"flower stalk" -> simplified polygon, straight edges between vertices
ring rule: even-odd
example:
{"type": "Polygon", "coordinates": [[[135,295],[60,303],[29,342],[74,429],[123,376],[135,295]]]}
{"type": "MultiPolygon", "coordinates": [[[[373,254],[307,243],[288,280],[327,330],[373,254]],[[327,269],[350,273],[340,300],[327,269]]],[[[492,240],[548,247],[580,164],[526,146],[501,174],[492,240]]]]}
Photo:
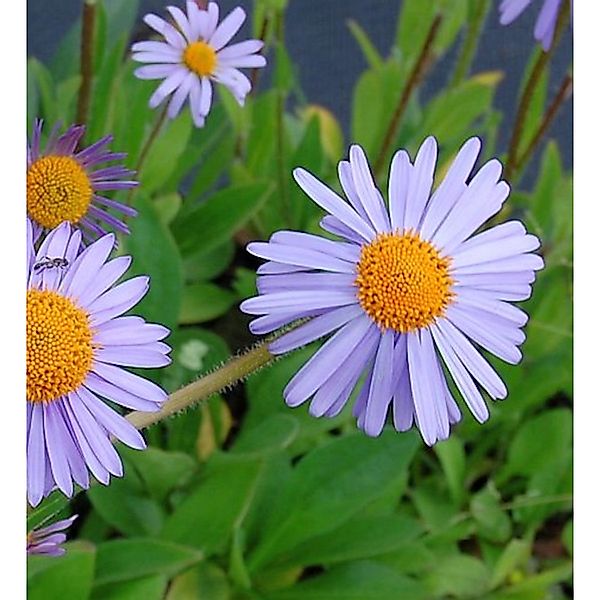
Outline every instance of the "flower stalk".
{"type": "Polygon", "coordinates": [[[440,28],[442,17],[438,14],[433,21],[427,35],[421,51],[409,76],[386,132],[386,134],[374,166],[374,171],[376,176],[380,175],[384,166],[386,157],[393,142],[396,136],[398,127],[407,108],[410,98],[422,79],[432,54],[432,47],[440,28]]]}
{"type": "Polygon", "coordinates": [[[219,368],[196,381],[171,394],[161,407],[160,411],[152,412],[134,411],[125,418],[138,429],[142,429],[157,423],[162,420],[191,407],[219,392],[245,379],[251,374],[273,362],[276,358],[268,349],[268,344],[273,340],[272,336],[241,355],[232,358],[219,368]]]}
{"type": "Polygon", "coordinates": [[[81,85],[79,91],[76,116],[76,122],[79,124],[87,124],[92,86],[93,72],[93,53],[95,32],[96,10],[96,0],[86,0],[83,5],[81,43],[80,71],[81,73],[81,85]]]}

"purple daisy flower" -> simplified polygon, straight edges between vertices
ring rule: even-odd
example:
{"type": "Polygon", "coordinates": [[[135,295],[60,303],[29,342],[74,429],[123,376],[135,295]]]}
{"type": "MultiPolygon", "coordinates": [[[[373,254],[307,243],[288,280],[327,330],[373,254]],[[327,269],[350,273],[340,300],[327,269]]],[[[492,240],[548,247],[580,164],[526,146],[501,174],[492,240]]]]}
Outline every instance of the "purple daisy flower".
{"type": "Polygon", "coordinates": [[[108,406],[100,396],[130,409],[148,411],[157,411],[167,395],[159,386],[120,367],[161,367],[169,363],[169,346],[161,341],[170,331],[161,325],[151,324],[136,316],[120,316],[134,306],[148,290],[148,278],[139,276],[114,286],[130,265],[131,257],[122,256],[107,261],[114,244],[114,234],[105,235],[81,252],[81,233],[65,222],[47,235],[36,253],[33,247],[33,228],[28,219],[28,271],[26,312],[27,384],[27,493],[30,504],[35,506],[56,487],[69,497],[73,494],[73,481],[86,489],[89,485],[89,471],[100,483],[107,484],[111,475],[122,476],[122,463],[111,441],[111,436],[136,449],[144,449],[145,443],[139,432],[120,415],[108,406]]]}
{"type": "MultiPolygon", "coordinates": [[[[535,25],[534,34],[535,39],[540,42],[543,48],[546,52],[550,49],[553,39],[562,0],[545,0],[535,25]]],[[[533,0],[502,0],[499,7],[500,15],[500,23],[503,25],[508,25],[518,18],[525,9],[531,4],[533,0]]]]}
{"type": "Polygon", "coordinates": [[[61,546],[66,540],[66,534],[64,532],[74,522],[78,515],[74,515],[67,519],[59,521],[51,525],[29,532],[27,536],[27,554],[31,555],[35,554],[52,556],[56,557],[65,554],[65,549],[61,546]]]}
{"type": "Polygon", "coordinates": [[[242,311],[259,316],[249,326],[255,334],[264,334],[303,318],[311,319],[269,344],[273,354],[285,353],[334,333],[289,382],[283,393],[288,406],[295,407],[312,398],[309,411],[314,416],[335,416],[341,411],[362,376],[366,375],[353,409],[360,428],[372,437],[380,434],[390,411],[395,429],[403,432],[416,423],[427,445],[445,438],[462,415],[450,391],[442,365],[446,367],[471,412],[480,423],[490,416],[479,385],[495,400],[507,395],[505,385],[478,349],[477,345],[510,363],[519,363],[527,314],[508,302],[529,298],[536,271],[544,266],[541,257],[529,253],[539,247],[539,239],[526,233],[523,223],[513,220],[476,234],[479,227],[500,210],[510,191],[506,182],[500,181],[502,166],[496,159],[488,162],[470,178],[482,144],[474,137],[464,144],[439,187],[432,193],[437,154],[437,141],[431,136],[421,146],[413,164],[404,149],[394,155],[389,178],[389,209],[375,184],[364,152],[358,145],[351,146],[349,161],[339,162],[339,179],[349,203],[302,168],[294,171],[295,180],[313,201],[330,214],[321,220],[322,229],[341,238],[340,242],[301,232],[279,231],[266,243],[250,243],[247,251],[269,261],[258,268],[258,296],[241,303],[242,311]]]}
{"type": "Polygon", "coordinates": [[[145,15],[144,21],[153,29],[163,36],[165,41],[147,41],[135,43],[132,47],[134,60],[144,63],[151,63],[136,70],[135,75],[142,79],[165,79],[151,96],[149,106],[154,109],[172,94],[167,111],[168,118],[176,117],[188,97],[193,120],[197,127],[202,127],[211,108],[212,96],[212,81],[225,85],[233,94],[238,103],[242,106],[251,88],[250,80],[238,69],[264,67],[266,63],[265,57],[255,54],[263,48],[263,41],[253,39],[226,46],[239,30],[246,18],[246,12],[238,6],[219,24],[219,6],[214,2],[210,2],[206,10],[202,10],[194,1],[187,1],[187,15],[179,8],[172,6],[167,7],[176,25],[172,25],[154,14],[145,15]]]}
{"type": "Polygon", "coordinates": [[[129,229],[120,216],[115,216],[109,210],[128,216],[135,216],[138,212],[126,205],[105,197],[105,192],[130,189],[137,186],[138,182],[131,179],[136,173],[120,165],[104,166],[100,164],[124,159],[127,154],[111,152],[107,147],[113,136],[107,135],[85,149],[76,151],[85,131],[84,125],[73,125],[62,135],[58,135],[58,125],[53,128],[43,150],[41,144],[42,120],[37,119],[34,124],[33,132],[27,151],[27,213],[32,222],[37,235],[43,231],[48,231],[66,221],[81,228],[86,241],[91,241],[107,233],[106,226],[122,233],[129,233],[129,229]]]}

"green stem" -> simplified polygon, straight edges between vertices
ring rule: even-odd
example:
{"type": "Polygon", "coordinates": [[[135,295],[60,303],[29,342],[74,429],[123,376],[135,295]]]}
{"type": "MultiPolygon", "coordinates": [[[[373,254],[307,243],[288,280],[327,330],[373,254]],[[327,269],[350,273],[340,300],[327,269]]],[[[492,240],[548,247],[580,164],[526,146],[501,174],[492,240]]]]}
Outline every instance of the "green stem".
{"type": "Polygon", "coordinates": [[[88,117],[93,75],[93,53],[96,13],[96,0],[86,0],[83,5],[81,43],[81,54],[80,61],[81,83],[79,91],[76,116],[76,123],[81,124],[86,124],[88,117]]]}
{"type": "Polygon", "coordinates": [[[519,102],[508,150],[505,173],[505,179],[511,182],[515,172],[524,124],[530,108],[536,88],[553,53],[557,46],[565,26],[569,17],[569,3],[564,1],[558,20],[552,45],[548,52],[538,49],[538,55],[525,86],[519,102]]]}
{"type": "Polygon", "coordinates": [[[469,26],[462,45],[460,54],[458,58],[455,71],[450,86],[455,87],[468,76],[476,51],[481,31],[483,27],[490,5],[491,0],[481,0],[474,3],[473,14],[469,21],[469,26]]]}
{"type": "Polygon", "coordinates": [[[405,112],[412,94],[419,84],[423,76],[431,56],[433,43],[438,33],[441,22],[441,15],[438,14],[433,21],[427,35],[421,51],[409,76],[399,101],[386,132],[379,154],[374,165],[374,172],[377,177],[380,174],[384,166],[389,149],[396,136],[398,127],[405,112]]]}
{"type": "Polygon", "coordinates": [[[527,164],[533,153],[536,148],[549,128],[557,113],[564,101],[572,94],[573,84],[572,76],[569,74],[564,78],[559,90],[545,114],[541,123],[531,141],[521,156],[516,162],[515,168],[515,172],[519,173],[523,167],[527,164]]]}
{"type": "Polygon", "coordinates": [[[126,416],[127,420],[138,429],[143,429],[188,408],[245,379],[251,374],[269,364],[275,360],[275,356],[269,352],[268,345],[274,338],[266,340],[239,356],[232,358],[221,367],[209,374],[171,394],[162,406],[161,410],[157,412],[151,412],[135,411],[126,416]]]}

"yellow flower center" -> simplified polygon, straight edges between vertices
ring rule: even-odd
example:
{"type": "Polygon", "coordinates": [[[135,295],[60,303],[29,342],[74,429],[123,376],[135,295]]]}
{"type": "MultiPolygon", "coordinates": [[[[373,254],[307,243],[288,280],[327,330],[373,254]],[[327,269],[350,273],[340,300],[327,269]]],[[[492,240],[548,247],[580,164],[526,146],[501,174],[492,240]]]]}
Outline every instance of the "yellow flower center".
{"type": "Polygon", "coordinates": [[[183,52],[183,61],[188,68],[199,76],[209,76],[214,73],[217,63],[217,53],[208,43],[201,41],[190,43],[183,52]]]}
{"type": "Polygon", "coordinates": [[[93,196],[93,189],[89,178],[83,167],[73,157],[49,155],[38,159],[27,170],[27,211],[30,218],[46,228],[54,228],[64,221],[76,224],[86,213],[93,196]]]}
{"type": "Polygon", "coordinates": [[[421,239],[416,233],[408,231],[402,234],[396,233],[378,235],[374,241],[363,247],[357,269],[358,274],[354,284],[358,287],[358,298],[362,307],[381,329],[392,329],[398,332],[409,332],[427,326],[440,316],[451,301],[453,296],[451,289],[453,282],[449,274],[450,259],[441,257],[437,249],[430,243],[421,239]]]}
{"type": "Polygon", "coordinates": [[[28,402],[41,402],[48,403],[78,388],[82,383],[90,370],[93,357],[92,331],[90,327],[87,313],[67,298],[53,291],[32,289],[27,291],[26,312],[26,394],[28,402]]]}

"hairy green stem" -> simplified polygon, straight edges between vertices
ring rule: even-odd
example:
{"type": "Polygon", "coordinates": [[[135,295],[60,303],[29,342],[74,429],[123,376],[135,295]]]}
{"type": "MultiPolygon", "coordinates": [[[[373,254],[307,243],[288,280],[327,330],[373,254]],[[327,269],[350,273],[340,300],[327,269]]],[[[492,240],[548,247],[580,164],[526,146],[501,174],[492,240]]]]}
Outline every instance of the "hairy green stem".
{"type": "Polygon", "coordinates": [[[569,2],[564,2],[559,16],[552,45],[548,52],[538,49],[538,55],[522,93],[519,103],[509,145],[505,171],[505,178],[510,182],[513,178],[518,160],[518,154],[525,121],[537,86],[553,53],[557,46],[565,26],[569,17],[569,2]]]}
{"type": "Polygon", "coordinates": [[[489,10],[491,0],[481,0],[478,2],[474,3],[473,14],[469,21],[469,25],[461,49],[451,83],[452,88],[456,86],[468,76],[476,51],[481,31],[483,27],[486,16],[489,10]]]}
{"type": "Polygon", "coordinates": [[[233,385],[243,380],[251,374],[274,361],[276,357],[268,351],[268,345],[274,338],[270,338],[239,356],[232,358],[221,367],[170,395],[163,405],[160,411],[154,412],[135,411],[126,416],[127,420],[138,429],[143,429],[192,406],[233,385]]]}
{"type": "Polygon", "coordinates": [[[441,15],[438,14],[433,21],[419,55],[409,76],[386,132],[386,134],[374,166],[374,172],[377,177],[380,174],[384,166],[386,157],[390,147],[397,133],[397,129],[406,110],[412,94],[419,84],[423,76],[431,56],[433,43],[437,35],[442,20],[441,15]]]}
{"type": "Polygon", "coordinates": [[[81,84],[79,90],[76,117],[76,123],[81,124],[87,124],[92,86],[93,72],[93,52],[95,32],[96,10],[96,0],[86,0],[83,5],[81,40],[80,68],[81,78],[81,84]]]}

